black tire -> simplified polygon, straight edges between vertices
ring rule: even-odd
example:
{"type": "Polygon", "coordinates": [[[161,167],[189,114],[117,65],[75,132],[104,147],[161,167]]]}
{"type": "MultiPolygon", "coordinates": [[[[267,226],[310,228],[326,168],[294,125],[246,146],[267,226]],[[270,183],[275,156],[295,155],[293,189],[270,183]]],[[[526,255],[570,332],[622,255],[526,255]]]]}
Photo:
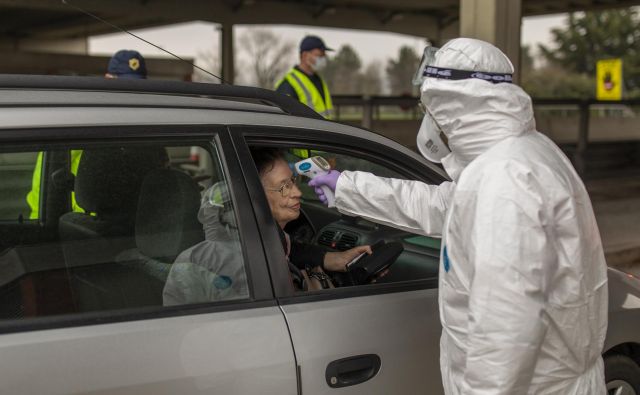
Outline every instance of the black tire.
{"type": "Polygon", "coordinates": [[[605,380],[607,384],[608,395],[613,395],[617,393],[632,395],[640,395],[640,367],[630,358],[624,355],[617,354],[608,356],[604,359],[605,371],[605,380]]]}

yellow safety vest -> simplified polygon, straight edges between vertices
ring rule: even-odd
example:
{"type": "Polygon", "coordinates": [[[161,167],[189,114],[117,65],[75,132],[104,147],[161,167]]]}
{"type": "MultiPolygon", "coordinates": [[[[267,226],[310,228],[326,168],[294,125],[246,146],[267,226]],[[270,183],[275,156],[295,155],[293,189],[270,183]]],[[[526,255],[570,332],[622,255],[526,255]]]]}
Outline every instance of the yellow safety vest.
{"type": "MultiPolygon", "coordinates": [[[[32,180],[32,189],[27,195],[26,199],[31,211],[29,217],[31,219],[39,219],[40,192],[41,178],[42,172],[43,152],[39,152],[37,158],[32,180]]],[[[70,150],[71,162],[71,173],[75,176],[77,173],[78,167],[82,153],[82,150],[70,150]]],[[[72,210],[75,212],[86,212],[77,203],[75,199],[75,194],[72,190],[71,195],[72,210]]]]}
{"type": "Polygon", "coordinates": [[[310,107],[327,119],[332,119],[332,114],[333,106],[329,90],[325,82],[321,78],[324,94],[324,101],[322,95],[318,90],[314,84],[306,74],[298,70],[294,67],[276,84],[276,88],[285,80],[292,86],[296,93],[300,102],[310,107]]]}

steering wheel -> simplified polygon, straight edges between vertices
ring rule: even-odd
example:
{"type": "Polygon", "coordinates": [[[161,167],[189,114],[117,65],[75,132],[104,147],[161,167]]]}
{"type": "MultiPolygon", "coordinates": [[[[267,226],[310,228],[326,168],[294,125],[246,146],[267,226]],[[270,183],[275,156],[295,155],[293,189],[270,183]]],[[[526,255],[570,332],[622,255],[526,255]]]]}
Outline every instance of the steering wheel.
{"type": "Polygon", "coordinates": [[[372,246],[372,255],[365,255],[357,261],[349,266],[348,273],[354,285],[369,284],[378,275],[390,267],[404,250],[402,243],[398,242],[391,242],[387,243],[380,241],[372,246]]]}
{"type": "Polygon", "coordinates": [[[311,244],[313,242],[313,238],[315,234],[315,231],[303,209],[300,209],[300,214],[298,218],[289,222],[285,227],[284,230],[290,236],[292,241],[303,243],[311,244]]]}

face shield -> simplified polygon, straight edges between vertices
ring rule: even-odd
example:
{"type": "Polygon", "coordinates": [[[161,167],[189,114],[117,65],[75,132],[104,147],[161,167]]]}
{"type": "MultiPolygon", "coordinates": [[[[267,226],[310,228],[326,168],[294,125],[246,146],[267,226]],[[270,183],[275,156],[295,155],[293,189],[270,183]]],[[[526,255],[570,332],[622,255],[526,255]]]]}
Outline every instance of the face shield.
{"type": "Polygon", "coordinates": [[[235,216],[225,181],[220,181],[204,191],[201,200],[201,205],[198,214],[198,219],[203,225],[206,240],[218,240],[229,237],[231,234],[236,232],[237,225],[235,216]]]}
{"type": "Polygon", "coordinates": [[[425,78],[425,71],[427,67],[431,67],[435,62],[435,55],[439,48],[431,46],[427,46],[424,50],[422,58],[418,68],[415,73],[412,82],[414,86],[421,86],[425,78]]]}

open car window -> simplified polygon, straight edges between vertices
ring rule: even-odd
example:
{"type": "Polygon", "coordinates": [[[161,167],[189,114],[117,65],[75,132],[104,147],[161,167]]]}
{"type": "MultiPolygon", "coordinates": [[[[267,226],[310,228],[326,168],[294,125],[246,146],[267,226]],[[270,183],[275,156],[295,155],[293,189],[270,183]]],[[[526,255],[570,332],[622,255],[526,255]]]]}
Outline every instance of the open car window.
{"type": "MultiPolygon", "coordinates": [[[[354,156],[334,152],[330,152],[319,150],[312,150],[300,148],[286,150],[286,154],[287,160],[293,163],[299,160],[305,159],[312,156],[320,156],[326,159],[333,169],[356,171],[360,171],[369,172],[381,177],[407,179],[403,175],[382,165],[376,163],[369,160],[360,158],[354,156]]],[[[319,201],[312,188],[307,185],[308,179],[300,178],[298,185],[303,194],[303,199],[310,201],[319,201]]]]}
{"type": "MultiPolygon", "coordinates": [[[[372,245],[377,249],[365,265],[365,272],[357,265],[352,266],[348,272],[328,272],[335,287],[344,287],[377,284],[409,282],[417,280],[436,279],[438,275],[440,240],[399,230],[371,222],[362,218],[355,218],[342,215],[334,208],[328,208],[321,203],[312,188],[307,185],[309,179],[305,177],[298,177],[297,184],[302,194],[301,214],[298,219],[288,224],[285,230],[293,240],[319,247],[328,252],[340,252],[349,250],[361,245],[372,245]],[[382,270],[381,275],[372,276],[371,270],[382,270]],[[386,262],[380,262],[373,257],[380,258],[384,255],[386,262]]],[[[411,179],[408,175],[390,168],[381,161],[377,162],[369,156],[326,150],[322,151],[301,147],[283,149],[285,157],[292,169],[297,161],[320,155],[329,162],[332,168],[342,171],[348,170],[369,172],[375,175],[388,178],[411,179]]]]}

